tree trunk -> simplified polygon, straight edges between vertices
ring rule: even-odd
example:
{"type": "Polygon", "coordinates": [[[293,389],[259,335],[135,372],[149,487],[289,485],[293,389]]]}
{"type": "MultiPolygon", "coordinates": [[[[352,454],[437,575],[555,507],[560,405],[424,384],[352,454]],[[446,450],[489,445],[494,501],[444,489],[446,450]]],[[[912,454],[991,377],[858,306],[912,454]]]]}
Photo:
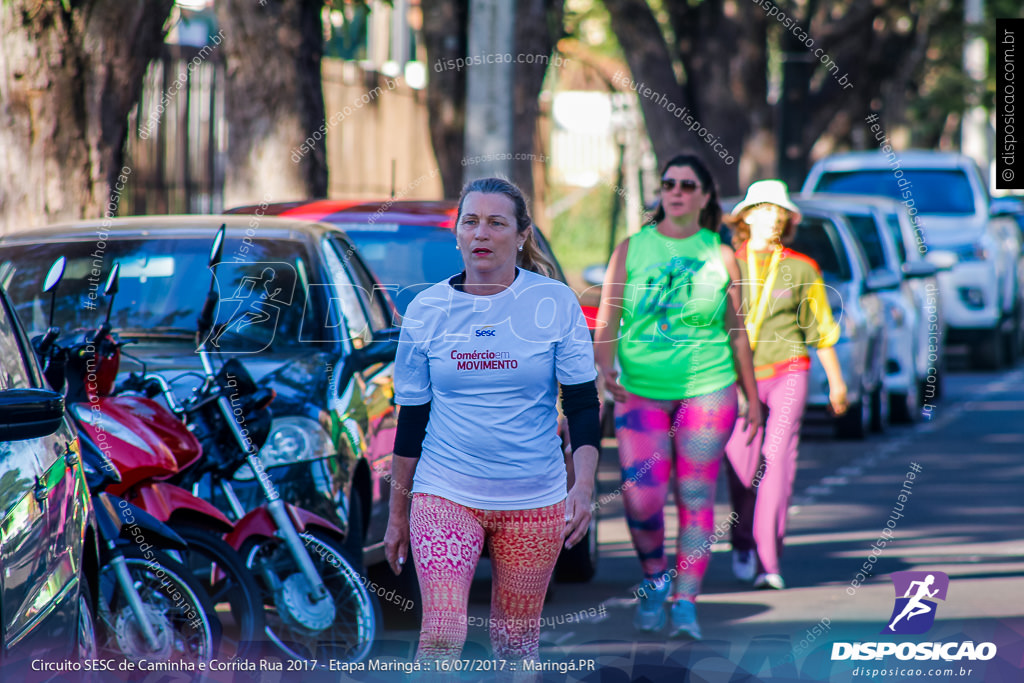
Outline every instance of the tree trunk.
{"type": "Polygon", "coordinates": [[[691,143],[686,131],[674,113],[690,105],[676,79],[670,51],[663,37],[658,23],[645,0],[605,0],[605,5],[611,17],[611,24],[624,53],[631,72],[616,80],[616,86],[622,90],[633,89],[637,92],[647,131],[660,166],[691,143]]]}
{"type": "Polygon", "coordinates": [[[0,33],[4,40],[0,58],[0,181],[0,232],[15,231],[60,220],[116,215],[120,193],[130,169],[122,170],[128,115],[137,102],[148,63],[159,53],[173,0],[93,0],[68,4],[55,0],[5,0],[0,3],[0,33]]]}
{"type": "Polygon", "coordinates": [[[514,63],[513,97],[515,112],[513,127],[513,159],[511,163],[511,178],[529,198],[536,199],[533,174],[535,162],[537,122],[540,111],[539,97],[555,46],[563,33],[564,0],[518,0],[516,7],[515,54],[534,61],[514,63]]]}
{"type": "Polygon", "coordinates": [[[330,119],[325,118],[321,73],[323,38],[321,16],[323,0],[219,0],[215,6],[224,37],[222,47],[226,64],[225,107],[228,124],[228,153],[224,194],[226,206],[263,201],[325,197],[328,187],[326,139],[334,125],[342,125],[343,112],[333,112],[330,119]]]}
{"type": "Polygon", "coordinates": [[[457,198],[461,191],[464,168],[461,163],[465,156],[464,146],[466,69],[443,68],[451,60],[464,59],[466,55],[469,0],[422,0],[423,22],[422,28],[429,66],[426,87],[428,118],[432,144],[440,172],[445,198],[457,198]]]}

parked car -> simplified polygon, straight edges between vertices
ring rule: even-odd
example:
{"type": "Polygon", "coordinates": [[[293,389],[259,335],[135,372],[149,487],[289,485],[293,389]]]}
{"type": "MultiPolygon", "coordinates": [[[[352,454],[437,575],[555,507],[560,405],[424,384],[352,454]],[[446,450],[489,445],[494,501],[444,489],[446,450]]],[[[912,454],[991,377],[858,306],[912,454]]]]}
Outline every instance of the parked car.
{"type": "MultiPolygon", "coordinates": [[[[879,293],[898,285],[897,277],[890,273],[872,274],[861,244],[856,238],[845,217],[837,211],[812,206],[795,197],[794,202],[801,211],[802,218],[790,247],[814,260],[821,271],[834,318],[840,325],[841,335],[835,349],[847,387],[849,407],[846,414],[833,420],[836,437],[862,440],[872,428],[881,428],[887,419],[888,403],[884,388],[884,378],[888,344],[884,305],[879,293]]],[[[807,405],[810,409],[827,410],[830,404],[827,377],[816,355],[812,350],[807,405]]],[[[728,198],[721,201],[724,211],[729,212],[739,198],[728,198]]],[[[731,243],[728,228],[723,228],[721,235],[724,242],[731,243]]]]}
{"type": "MultiPolygon", "coordinates": [[[[109,322],[123,337],[136,340],[123,351],[147,363],[147,371],[182,379],[174,385],[180,398],[188,396],[202,370],[195,343],[196,323],[211,279],[207,265],[211,240],[222,223],[227,229],[222,261],[216,272],[221,296],[216,321],[230,323],[216,341],[225,356],[238,355],[258,382],[275,390],[271,433],[259,456],[283,499],[331,521],[345,533],[344,547],[359,561],[364,543],[380,546],[387,515],[381,508],[381,490],[390,488],[373,467],[375,460],[391,455],[395,424],[391,376],[397,331],[391,328],[397,314],[385,291],[379,287],[342,231],[323,224],[267,218],[252,226],[245,216],[169,216],[130,218],[59,225],[0,238],[0,263],[8,263],[4,284],[27,327],[38,332],[46,330],[49,297],[40,293],[38,283],[57,254],[67,256],[64,280],[56,298],[57,316],[67,330],[89,329],[95,325],[97,300],[102,301],[102,284],[114,263],[119,263],[119,289],[109,322]]],[[[247,466],[235,474],[235,490],[245,508],[257,507],[263,498],[247,466]]],[[[121,373],[139,369],[124,360],[121,373]]]]}
{"type": "MultiPolygon", "coordinates": [[[[458,206],[456,201],[398,201],[386,200],[365,202],[339,201],[292,202],[234,208],[229,213],[257,214],[324,222],[343,229],[362,257],[392,297],[401,313],[420,291],[463,270],[462,257],[457,249],[454,229],[458,206]]],[[[588,581],[595,574],[598,552],[596,514],[587,536],[570,550],[563,549],[555,569],[555,579],[568,582],[588,581]]],[[[535,228],[534,235],[540,249],[555,267],[554,278],[565,283],[565,277],[541,230],[535,228]]],[[[383,472],[390,472],[390,451],[374,463],[383,472]]],[[[386,496],[383,500],[378,523],[386,523],[386,496]]],[[[566,457],[570,485],[573,481],[572,458],[566,457]]],[[[596,311],[590,310],[588,318],[593,321],[596,311]]]]}
{"type": "MultiPolygon", "coordinates": [[[[96,526],[83,471],[78,440],[65,414],[64,397],[47,386],[31,345],[6,294],[0,291],[0,570],[0,668],[9,679],[32,670],[32,660],[58,663],[95,658],[98,646],[94,630],[96,615],[96,589],[99,565],[96,526]]],[[[38,288],[41,278],[32,284],[38,288]]]]}
{"type": "Polygon", "coordinates": [[[948,324],[950,343],[968,344],[975,366],[995,369],[1016,358],[1020,348],[1024,321],[1022,292],[1018,277],[1021,244],[1016,228],[1008,217],[991,215],[990,198],[982,174],[973,160],[961,154],[926,151],[906,151],[897,154],[898,166],[893,166],[892,156],[878,152],[862,152],[831,156],[815,163],[804,184],[803,191],[887,196],[902,201],[915,216],[924,232],[928,260],[940,268],[950,268],[938,275],[940,295],[948,324]]]}
{"type": "Polygon", "coordinates": [[[841,213],[860,242],[873,275],[896,275],[893,289],[878,292],[885,305],[888,338],[885,381],[892,417],[897,422],[912,422],[920,417],[929,370],[941,366],[941,343],[933,354],[934,362],[929,361],[929,317],[926,307],[927,288],[915,287],[914,281],[926,277],[932,280],[934,300],[938,298],[935,266],[924,261],[908,264],[902,235],[899,223],[900,204],[894,200],[879,197],[817,193],[802,196],[802,207],[816,207],[841,213]],[[895,221],[895,230],[889,220],[895,221]]]}

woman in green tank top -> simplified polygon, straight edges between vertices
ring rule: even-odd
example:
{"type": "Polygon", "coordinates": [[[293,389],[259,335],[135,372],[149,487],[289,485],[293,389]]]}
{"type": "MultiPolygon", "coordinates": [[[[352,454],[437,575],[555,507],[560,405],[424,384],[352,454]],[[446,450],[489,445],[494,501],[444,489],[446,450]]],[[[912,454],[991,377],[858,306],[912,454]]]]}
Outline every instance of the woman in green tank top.
{"type": "MultiPolygon", "coordinates": [[[[751,353],[743,321],[738,317],[740,272],[731,248],[722,244],[716,232],[722,216],[712,176],[698,156],[680,155],[669,161],[662,173],[661,202],[652,225],[618,245],[611,258],[603,289],[595,341],[595,356],[604,383],[616,400],[615,421],[623,480],[623,498],[629,530],[646,578],[637,591],[639,602],[634,624],[639,630],[660,631],[666,620],[664,605],[672,594],[671,635],[700,638],[694,602],[710,557],[710,545],[726,532],[714,530],[713,509],[715,483],[723,452],[737,419],[737,375],[745,396],[757,397],[751,353]],[[669,570],[664,545],[664,509],[670,487],[680,515],[675,566],[669,570]]],[[[744,428],[752,441],[761,423],[760,404],[757,400],[747,401],[744,428]]]]}

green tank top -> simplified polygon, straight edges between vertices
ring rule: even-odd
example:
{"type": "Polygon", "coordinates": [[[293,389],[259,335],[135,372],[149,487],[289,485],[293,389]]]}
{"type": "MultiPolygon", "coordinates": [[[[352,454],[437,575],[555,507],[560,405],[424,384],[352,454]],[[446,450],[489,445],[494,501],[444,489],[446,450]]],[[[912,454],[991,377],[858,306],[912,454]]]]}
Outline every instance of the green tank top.
{"type": "Polygon", "coordinates": [[[674,400],[703,395],[725,388],[736,381],[733,357],[724,320],[730,278],[721,254],[721,242],[716,234],[704,229],[685,239],[666,238],[652,225],[630,238],[626,259],[626,279],[618,355],[622,371],[620,382],[630,392],[650,399],[674,400]]]}

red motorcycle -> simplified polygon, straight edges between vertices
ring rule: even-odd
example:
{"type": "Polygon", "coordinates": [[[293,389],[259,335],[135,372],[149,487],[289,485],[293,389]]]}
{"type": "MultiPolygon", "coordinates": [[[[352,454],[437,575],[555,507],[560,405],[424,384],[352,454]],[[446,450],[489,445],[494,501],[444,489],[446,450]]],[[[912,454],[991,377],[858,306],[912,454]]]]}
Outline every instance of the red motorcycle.
{"type": "MultiPolygon", "coordinates": [[[[330,662],[358,662],[370,653],[380,620],[379,606],[341,547],[345,534],[333,523],[281,499],[258,453],[270,433],[271,414],[267,406],[273,398],[273,389],[258,386],[239,359],[228,359],[218,371],[205,341],[197,349],[205,374],[204,381],[187,401],[179,401],[167,380],[157,374],[130,377],[127,384],[151,397],[162,395],[170,409],[187,423],[201,445],[205,457],[193,461],[171,480],[176,484],[212,495],[225,504],[235,523],[225,540],[239,552],[255,575],[266,609],[266,634],[273,643],[291,658],[305,660],[310,668],[326,669],[330,662]],[[254,474],[264,503],[246,511],[231,483],[236,472],[247,465],[254,474]]],[[[223,227],[215,236],[209,264],[214,276],[198,324],[198,339],[206,340],[215,331],[214,314],[218,302],[215,275],[224,240],[223,227]]]]}
{"type": "Polygon", "coordinates": [[[198,439],[167,408],[148,397],[124,393],[124,387],[115,392],[115,381],[120,368],[122,342],[112,332],[109,320],[118,283],[119,265],[114,265],[104,292],[110,299],[106,319],[95,333],[87,333],[66,348],[67,400],[78,430],[101,449],[120,473],[120,481],[109,484],[105,492],[122,498],[172,527],[189,546],[173,553],[210,597],[223,624],[219,657],[255,657],[265,624],[259,587],[236,551],[222,538],[236,527],[218,508],[168,480],[197,463],[204,455],[198,439]]]}

